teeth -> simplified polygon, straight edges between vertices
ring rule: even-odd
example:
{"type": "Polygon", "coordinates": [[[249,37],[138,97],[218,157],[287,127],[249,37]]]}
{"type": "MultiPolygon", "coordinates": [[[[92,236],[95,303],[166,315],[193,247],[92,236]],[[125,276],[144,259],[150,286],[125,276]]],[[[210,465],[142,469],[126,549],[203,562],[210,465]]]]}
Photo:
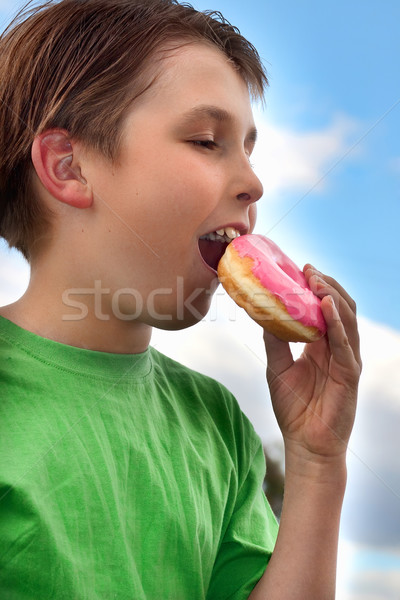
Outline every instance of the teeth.
{"type": "Polygon", "coordinates": [[[201,239],[206,239],[214,241],[227,242],[227,243],[231,242],[235,238],[240,236],[240,232],[233,227],[229,226],[228,227],[219,229],[202,237],[201,239]]]}
{"type": "Polygon", "coordinates": [[[240,235],[238,231],[234,228],[232,227],[229,227],[225,228],[225,233],[228,238],[233,239],[234,239],[240,235]]]}

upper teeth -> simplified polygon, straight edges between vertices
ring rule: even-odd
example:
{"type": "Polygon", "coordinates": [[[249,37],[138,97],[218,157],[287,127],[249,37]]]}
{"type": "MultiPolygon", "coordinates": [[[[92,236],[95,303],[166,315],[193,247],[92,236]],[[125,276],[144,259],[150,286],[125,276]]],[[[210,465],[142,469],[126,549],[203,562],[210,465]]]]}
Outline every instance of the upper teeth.
{"type": "Polygon", "coordinates": [[[240,236],[240,232],[233,227],[229,226],[228,227],[216,230],[216,232],[210,233],[201,237],[201,239],[208,239],[214,241],[229,242],[236,238],[240,236]]]}

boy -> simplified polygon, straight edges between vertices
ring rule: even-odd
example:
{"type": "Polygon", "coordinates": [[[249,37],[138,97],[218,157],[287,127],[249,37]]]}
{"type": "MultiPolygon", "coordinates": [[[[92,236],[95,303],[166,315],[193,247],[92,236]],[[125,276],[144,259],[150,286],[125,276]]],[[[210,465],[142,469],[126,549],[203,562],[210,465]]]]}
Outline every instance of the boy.
{"type": "Polygon", "coordinates": [[[173,0],[51,0],[17,21],[1,40],[1,235],[26,255],[32,268],[28,292],[17,302],[1,309],[1,398],[0,589],[3,600],[215,599],[322,600],[334,597],[337,535],[346,476],[345,453],[354,418],[360,361],[354,302],[336,282],[308,265],[304,272],[313,290],[320,296],[328,330],[327,338],[306,347],[303,356],[294,364],[287,344],[265,335],[271,396],[285,443],[286,473],[285,499],[279,531],[261,490],[264,466],[261,444],[231,395],[217,383],[177,364],[149,347],[152,326],[175,330],[192,325],[205,315],[217,283],[215,268],[224,246],[209,235],[224,228],[227,239],[251,231],[262,188],[248,161],[256,139],[250,97],[262,95],[267,79],[255,49],[216,14],[204,14],[173,0]]]}

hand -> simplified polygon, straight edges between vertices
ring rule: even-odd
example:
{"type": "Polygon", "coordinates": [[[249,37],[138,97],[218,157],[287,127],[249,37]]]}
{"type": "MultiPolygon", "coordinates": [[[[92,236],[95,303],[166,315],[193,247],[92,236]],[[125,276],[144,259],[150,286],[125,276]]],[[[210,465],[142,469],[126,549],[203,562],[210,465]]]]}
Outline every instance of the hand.
{"type": "Polygon", "coordinates": [[[345,455],[355,415],[358,383],[361,371],[361,362],[356,317],[356,307],[354,302],[343,288],[333,279],[323,275],[310,265],[305,265],[304,274],[313,292],[322,299],[321,308],[327,324],[327,333],[321,340],[306,345],[300,358],[294,362],[289,344],[281,341],[265,331],[264,337],[268,361],[267,375],[274,411],[284,439],[286,450],[290,449],[292,454],[301,455],[309,461],[320,462],[345,455]]]}

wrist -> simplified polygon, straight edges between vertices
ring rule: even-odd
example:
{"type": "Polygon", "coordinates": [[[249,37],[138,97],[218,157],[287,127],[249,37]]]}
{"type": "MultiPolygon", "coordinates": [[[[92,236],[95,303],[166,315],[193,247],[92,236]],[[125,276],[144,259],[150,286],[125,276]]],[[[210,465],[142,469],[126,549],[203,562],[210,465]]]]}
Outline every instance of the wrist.
{"type": "Polygon", "coordinates": [[[346,453],[342,453],[334,456],[317,454],[297,445],[285,444],[285,476],[286,482],[293,477],[297,482],[302,481],[306,483],[320,485],[333,485],[336,489],[345,488],[347,479],[346,453]]]}

